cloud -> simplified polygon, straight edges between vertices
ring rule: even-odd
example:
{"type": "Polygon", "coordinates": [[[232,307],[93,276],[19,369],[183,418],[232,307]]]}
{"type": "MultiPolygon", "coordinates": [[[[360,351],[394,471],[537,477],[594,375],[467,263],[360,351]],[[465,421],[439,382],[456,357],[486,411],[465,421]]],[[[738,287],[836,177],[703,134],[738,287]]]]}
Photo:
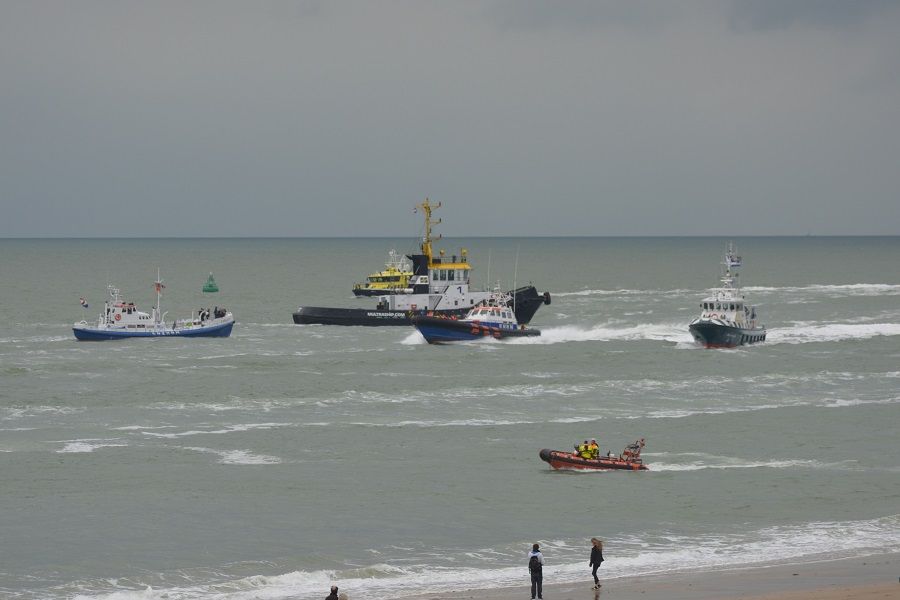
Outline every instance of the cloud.
{"type": "Polygon", "coordinates": [[[762,31],[794,28],[816,28],[834,30],[840,30],[857,27],[866,21],[892,12],[895,19],[899,4],[892,0],[734,0],[729,10],[729,23],[734,30],[743,32],[750,31],[762,31]]]}

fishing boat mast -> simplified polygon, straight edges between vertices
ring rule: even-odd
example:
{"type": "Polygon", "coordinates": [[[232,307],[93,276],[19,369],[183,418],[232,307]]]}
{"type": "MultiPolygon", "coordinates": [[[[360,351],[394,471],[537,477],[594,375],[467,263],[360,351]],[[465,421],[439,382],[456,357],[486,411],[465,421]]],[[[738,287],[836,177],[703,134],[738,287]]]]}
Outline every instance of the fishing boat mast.
{"type": "Polygon", "coordinates": [[[161,289],[165,287],[162,283],[160,276],[160,269],[158,268],[157,278],[154,284],[157,296],[157,301],[155,309],[156,312],[154,316],[154,320],[156,324],[160,324],[162,311],[161,310],[161,289]]]}

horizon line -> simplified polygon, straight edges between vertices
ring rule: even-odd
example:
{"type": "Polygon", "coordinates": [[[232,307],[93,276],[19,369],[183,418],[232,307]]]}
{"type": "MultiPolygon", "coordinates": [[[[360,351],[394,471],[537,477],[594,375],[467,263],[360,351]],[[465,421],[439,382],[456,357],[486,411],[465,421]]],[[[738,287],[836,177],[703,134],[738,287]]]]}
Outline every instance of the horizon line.
{"type": "MultiPolygon", "coordinates": [[[[900,233],[888,234],[745,234],[741,235],[725,234],[715,235],[705,234],[701,235],[683,234],[653,235],[629,235],[621,234],[599,235],[441,235],[445,238],[494,239],[522,239],[537,238],[556,239],[560,238],[581,239],[653,239],[676,238],[701,238],[705,239],[726,238],[885,238],[900,237],[900,233]]],[[[407,235],[399,236],[385,235],[373,236],[369,235],[295,236],[269,235],[249,236],[62,236],[53,235],[35,236],[27,235],[25,236],[0,236],[0,240],[256,240],[260,239],[281,240],[308,239],[393,239],[400,237],[410,237],[407,235]]],[[[417,236],[410,239],[421,239],[417,236]]]]}

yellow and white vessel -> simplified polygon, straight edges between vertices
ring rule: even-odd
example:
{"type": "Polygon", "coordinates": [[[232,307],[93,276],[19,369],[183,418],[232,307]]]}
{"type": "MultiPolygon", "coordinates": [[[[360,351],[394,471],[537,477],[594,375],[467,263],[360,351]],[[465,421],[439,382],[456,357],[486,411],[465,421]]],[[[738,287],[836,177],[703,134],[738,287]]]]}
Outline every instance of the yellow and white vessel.
{"type": "Polygon", "coordinates": [[[405,256],[392,249],[389,253],[389,257],[384,270],[370,274],[364,283],[355,283],[353,293],[357,296],[379,296],[395,294],[411,293],[410,280],[413,275],[411,264],[407,261],[405,256]]]}

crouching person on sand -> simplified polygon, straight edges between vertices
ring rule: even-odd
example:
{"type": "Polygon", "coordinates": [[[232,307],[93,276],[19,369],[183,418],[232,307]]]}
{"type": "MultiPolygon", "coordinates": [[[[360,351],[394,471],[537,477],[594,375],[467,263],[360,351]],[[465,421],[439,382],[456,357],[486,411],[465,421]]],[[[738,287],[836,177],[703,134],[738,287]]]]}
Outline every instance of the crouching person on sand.
{"type": "Polygon", "coordinates": [[[539,544],[535,543],[529,555],[529,559],[528,566],[531,578],[531,600],[542,599],[542,568],[544,564],[544,558],[540,550],[539,544]]]}

